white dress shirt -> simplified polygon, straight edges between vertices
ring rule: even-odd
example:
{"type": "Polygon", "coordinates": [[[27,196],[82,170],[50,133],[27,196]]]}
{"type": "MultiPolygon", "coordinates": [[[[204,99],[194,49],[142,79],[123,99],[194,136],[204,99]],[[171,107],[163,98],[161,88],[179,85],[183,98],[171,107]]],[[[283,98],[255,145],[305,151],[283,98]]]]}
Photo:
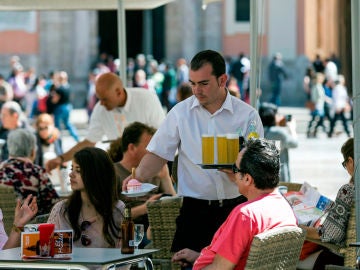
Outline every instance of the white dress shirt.
{"type": "Polygon", "coordinates": [[[199,165],[202,161],[201,134],[221,134],[234,133],[241,134],[247,137],[249,131],[248,129],[252,120],[255,124],[258,133],[262,138],[264,133],[261,120],[257,112],[254,108],[237,98],[227,93],[227,97],[221,108],[212,115],[203,107],[199,103],[195,96],[190,97],[172,108],[164,121],[153,137],[147,148],[147,150],[167,160],[173,160],[177,149],[179,154],[178,165],[178,195],[208,200],[217,200],[234,198],[240,195],[236,184],[230,181],[226,174],[215,169],[202,169],[199,165]]]}
{"type": "Polygon", "coordinates": [[[165,114],[157,95],[145,89],[139,88],[126,88],[127,98],[125,106],[116,108],[108,112],[108,110],[98,102],[95,106],[91,116],[88,134],[85,139],[95,143],[102,140],[105,134],[108,140],[114,140],[121,136],[126,126],[131,123],[137,121],[141,122],[157,129],[165,118],[165,114]]]}

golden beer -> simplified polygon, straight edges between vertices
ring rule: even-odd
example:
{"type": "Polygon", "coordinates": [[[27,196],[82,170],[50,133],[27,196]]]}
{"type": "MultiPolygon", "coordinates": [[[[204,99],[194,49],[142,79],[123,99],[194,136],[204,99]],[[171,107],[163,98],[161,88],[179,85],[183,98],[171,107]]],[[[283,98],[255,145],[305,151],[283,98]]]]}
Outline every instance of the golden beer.
{"type": "Polygon", "coordinates": [[[202,135],[202,163],[205,164],[214,164],[214,136],[210,135],[202,135]]]}
{"type": "Polygon", "coordinates": [[[227,144],[227,140],[226,135],[218,135],[217,138],[217,163],[220,164],[224,164],[228,163],[228,155],[227,144]]]}
{"type": "Polygon", "coordinates": [[[227,153],[228,163],[233,163],[236,161],[239,150],[239,139],[237,134],[227,134],[227,153]]]}

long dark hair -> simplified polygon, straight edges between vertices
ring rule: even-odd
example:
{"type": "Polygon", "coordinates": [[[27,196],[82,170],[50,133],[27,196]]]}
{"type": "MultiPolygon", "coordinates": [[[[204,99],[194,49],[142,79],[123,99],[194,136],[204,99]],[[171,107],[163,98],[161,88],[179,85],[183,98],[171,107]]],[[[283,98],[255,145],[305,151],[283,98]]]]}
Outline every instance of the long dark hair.
{"type": "MultiPolygon", "coordinates": [[[[350,156],[354,161],[354,140],[353,138],[349,138],[342,146],[341,148],[341,152],[345,161],[347,161],[349,158],[350,156]]],[[[351,183],[354,183],[354,176],[352,176],[350,180],[351,183]]],[[[355,167],[355,162],[354,165],[355,167]]]]}
{"type": "MultiPolygon", "coordinates": [[[[106,151],[95,147],[87,147],[75,153],[74,158],[75,162],[80,166],[80,174],[90,201],[93,205],[97,212],[102,217],[103,223],[103,233],[105,240],[109,243],[111,247],[115,247],[115,242],[112,238],[119,238],[119,234],[120,228],[115,223],[113,215],[113,210],[117,202],[116,178],[113,163],[106,151]]],[[[67,207],[66,211],[68,215],[69,221],[74,231],[74,240],[78,240],[81,235],[81,230],[78,221],[82,205],[80,191],[74,191],[67,201],[67,207]]]]}

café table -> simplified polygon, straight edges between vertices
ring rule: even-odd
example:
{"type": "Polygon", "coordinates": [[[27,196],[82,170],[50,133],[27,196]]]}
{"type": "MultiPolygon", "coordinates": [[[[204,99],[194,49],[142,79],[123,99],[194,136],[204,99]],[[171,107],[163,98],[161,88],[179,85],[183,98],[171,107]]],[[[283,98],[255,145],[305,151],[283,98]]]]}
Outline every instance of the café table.
{"type": "Polygon", "coordinates": [[[114,269],[118,267],[140,262],[143,261],[145,264],[145,269],[152,270],[153,266],[152,262],[149,256],[159,250],[157,249],[140,249],[133,254],[121,254],[120,249],[116,248],[81,248],[73,247],[73,253],[70,259],[47,259],[27,260],[23,260],[21,256],[21,252],[20,248],[13,248],[0,251],[0,269],[71,269],[88,270],[88,267],[95,266],[102,267],[99,269],[114,269]]]}

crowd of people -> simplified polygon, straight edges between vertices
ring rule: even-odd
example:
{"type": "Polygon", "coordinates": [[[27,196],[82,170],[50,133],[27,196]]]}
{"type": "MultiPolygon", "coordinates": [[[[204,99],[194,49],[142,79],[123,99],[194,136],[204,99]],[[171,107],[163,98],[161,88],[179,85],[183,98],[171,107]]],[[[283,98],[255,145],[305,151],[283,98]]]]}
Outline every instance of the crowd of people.
{"type": "MultiPolygon", "coordinates": [[[[232,68],[220,53],[212,50],[205,50],[197,53],[188,65],[184,59],[178,59],[176,71],[140,56],[129,66],[128,75],[132,74],[131,86],[124,86],[116,71],[103,63],[96,66],[100,71],[93,78],[93,93],[96,97],[91,108],[88,131],[84,139],[80,140],[74,127],[67,124],[71,107],[69,96],[71,90],[65,71],[55,72],[48,89],[38,91],[47,98],[43,102],[38,95],[31,106],[30,115],[36,116],[32,127],[23,116],[25,108],[19,90],[12,99],[4,102],[1,109],[2,130],[0,136],[5,141],[0,168],[0,182],[12,186],[23,202],[18,201],[15,211],[14,226],[8,238],[0,226],[0,242],[4,248],[18,246],[21,228],[37,214],[49,214],[48,222],[55,224],[55,229],[72,229],[74,233],[74,247],[121,247],[120,225],[124,217],[125,205],[132,206],[131,214],[136,221],[148,227],[146,202],[159,199],[164,195],[182,197],[183,201],[176,223],[176,230],[171,249],[174,253],[172,261],[181,265],[185,269],[244,269],[252,240],[255,235],[273,228],[285,226],[299,226],[290,205],[277,189],[280,180],[291,181],[287,149],[297,147],[296,123],[290,119],[279,119],[277,112],[277,99],[274,95],[274,104],[263,103],[258,111],[246,102],[247,91],[246,76],[250,66],[247,58],[242,54],[232,68]],[[201,138],[203,134],[215,135],[234,133],[247,139],[231,169],[205,169],[198,165],[202,162],[201,138]],[[53,174],[71,161],[70,179],[71,193],[68,197],[60,198],[53,186],[49,173],[53,174]],[[133,177],[142,182],[150,182],[158,187],[145,197],[133,199],[121,196],[122,191],[127,190],[127,184],[133,177]],[[60,124],[61,120],[77,143],[65,153],[62,149],[60,124]],[[166,76],[165,69],[172,73],[169,85],[179,90],[172,105],[168,94],[163,95],[166,76]],[[234,82],[239,89],[239,95],[235,95],[228,89],[230,77],[235,77],[234,69],[240,66],[242,79],[234,82]],[[107,152],[95,146],[105,135],[111,143],[107,152]],[[168,164],[176,159],[176,184],[170,173],[168,164]],[[273,140],[281,140],[280,149],[274,144],[273,140]],[[166,102],[170,104],[166,114],[163,107],[167,107],[166,102]],[[144,80],[144,74],[154,81],[144,80]],[[46,111],[39,110],[44,104],[46,111]]],[[[342,188],[326,219],[315,228],[303,227],[311,237],[338,244],[342,244],[353,196],[353,179],[342,188]],[[344,206],[347,202],[341,223],[336,221],[336,207],[344,206]]],[[[352,177],[354,172],[353,140],[349,139],[341,149],[344,159],[343,165],[352,177]]],[[[322,270],[328,261],[324,255],[315,264],[322,270]]],[[[341,259],[331,263],[342,264],[341,259]]]]}
{"type": "Polygon", "coordinates": [[[348,122],[352,117],[352,100],[350,99],[346,84],[345,77],[340,72],[340,63],[334,55],[332,58],[321,59],[320,55],[317,55],[311,66],[308,67],[304,78],[304,89],[307,95],[307,107],[310,109],[311,119],[308,124],[307,137],[311,138],[316,137],[319,127],[330,139],[334,134],[334,129],[337,121],[341,120],[345,134],[346,133],[349,138],[351,135],[348,122]],[[329,123],[326,125],[325,120],[329,123]]]}

